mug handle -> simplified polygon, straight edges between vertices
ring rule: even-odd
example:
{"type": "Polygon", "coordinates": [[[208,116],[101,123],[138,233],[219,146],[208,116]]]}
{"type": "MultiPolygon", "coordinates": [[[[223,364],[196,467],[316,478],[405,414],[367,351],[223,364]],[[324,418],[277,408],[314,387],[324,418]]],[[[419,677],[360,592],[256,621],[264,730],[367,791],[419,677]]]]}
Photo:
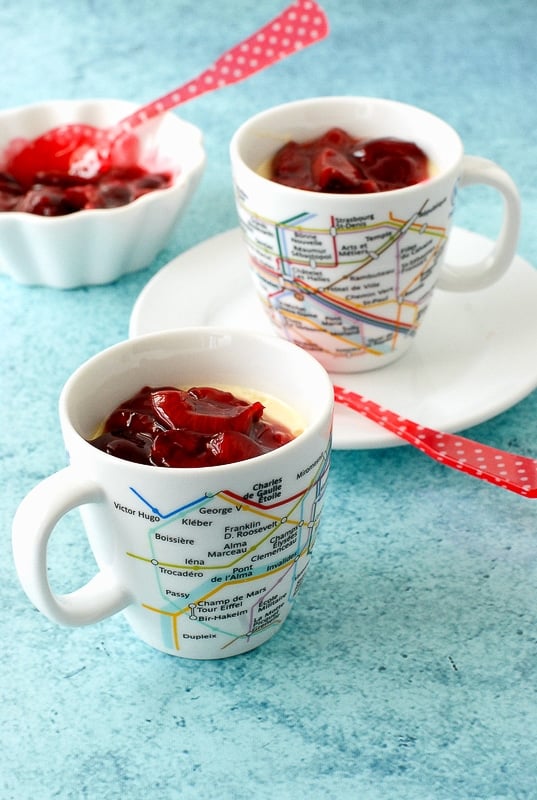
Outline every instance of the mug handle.
{"type": "Polygon", "coordinates": [[[14,517],[12,543],[15,565],[22,587],[34,605],[51,620],[64,625],[81,626],[97,622],[120,611],[132,602],[132,598],[124,587],[120,586],[109,570],[103,568],[87,584],[69,594],[57,595],[51,590],[47,575],[47,547],[48,541],[59,519],[69,511],[83,504],[100,502],[103,497],[102,489],[96,484],[80,476],[69,466],[45,479],[30,491],[21,503],[14,517]]]}
{"type": "Polygon", "coordinates": [[[477,156],[465,155],[463,159],[459,187],[463,187],[475,184],[486,184],[496,189],[502,194],[504,201],[504,209],[502,225],[498,238],[490,253],[477,262],[465,265],[454,265],[445,262],[441,269],[437,283],[437,288],[449,291],[472,291],[485,288],[496,282],[507,270],[515,256],[520,226],[520,197],[516,186],[511,177],[504,170],[491,160],[477,156]]]}

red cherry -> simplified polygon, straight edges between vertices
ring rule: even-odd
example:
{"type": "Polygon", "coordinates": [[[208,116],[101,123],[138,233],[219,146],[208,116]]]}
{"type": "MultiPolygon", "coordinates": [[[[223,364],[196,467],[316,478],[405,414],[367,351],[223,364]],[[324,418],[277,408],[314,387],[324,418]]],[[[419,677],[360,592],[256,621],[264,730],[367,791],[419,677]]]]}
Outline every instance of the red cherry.
{"type": "Polygon", "coordinates": [[[208,448],[214,460],[214,464],[226,464],[233,463],[249,459],[267,452],[268,448],[264,448],[256,441],[237,431],[224,431],[212,437],[208,444],[208,448]]]}
{"type": "Polygon", "coordinates": [[[112,208],[127,205],[145,194],[171,186],[171,174],[149,172],[137,164],[139,143],[135,136],[126,136],[119,140],[113,150],[115,161],[111,167],[109,161],[101,159],[96,149],[98,141],[89,126],[81,126],[79,131],[58,129],[31,142],[14,139],[4,154],[6,171],[0,174],[0,211],[22,211],[43,216],[61,216],[85,209],[112,208]]]}
{"type": "MultiPolygon", "coordinates": [[[[365,183],[363,172],[344,154],[332,148],[323,148],[312,160],[312,176],[322,192],[334,192],[347,193],[360,187],[365,183]]],[[[372,186],[371,191],[376,191],[375,185],[369,182],[372,186]]]]}
{"type": "Polygon", "coordinates": [[[212,389],[208,390],[198,388],[187,391],[173,390],[153,393],[153,405],[158,416],[169,427],[180,427],[199,432],[213,434],[225,430],[235,430],[243,432],[247,432],[253,422],[260,418],[263,412],[263,406],[259,403],[248,404],[235,398],[231,394],[212,389]]]}
{"type": "Polygon", "coordinates": [[[84,126],[78,133],[72,129],[65,131],[61,128],[55,130],[53,135],[43,135],[28,143],[8,161],[7,170],[23,187],[30,188],[38,172],[55,172],[70,176],[72,163],[90,157],[95,148],[95,143],[88,140],[88,135],[84,126]]]}
{"type": "Polygon", "coordinates": [[[352,137],[345,131],[339,128],[332,128],[316,139],[301,143],[292,141],[283,146],[274,156],[271,166],[271,176],[274,181],[300,189],[330,193],[368,193],[402,188],[425,180],[428,176],[428,160],[426,155],[415,143],[388,138],[369,141],[352,137]]]}
{"type": "Polygon", "coordinates": [[[194,432],[182,429],[171,429],[156,435],[151,447],[149,459],[152,465],[175,468],[179,467],[201,467],[210,465],[210,461],[206,446],[207,438],[194,432]]]}
{"type": "Polygon", "coordinates": [[[292,440],[293,436],[283,425],[271,422],[263,417],[264,406],[259,402],[250,403],[235,397],[232,393],[209,387],[193,387],[187,391],[168,387],[154,388],[145,386],[135,395],[118,406],[106,420],[103,434],[92,441],[95,446],[108,453],[127,460],[167,467],[199,467],[233,463],[254,457],[279,447],[292,440]]]}

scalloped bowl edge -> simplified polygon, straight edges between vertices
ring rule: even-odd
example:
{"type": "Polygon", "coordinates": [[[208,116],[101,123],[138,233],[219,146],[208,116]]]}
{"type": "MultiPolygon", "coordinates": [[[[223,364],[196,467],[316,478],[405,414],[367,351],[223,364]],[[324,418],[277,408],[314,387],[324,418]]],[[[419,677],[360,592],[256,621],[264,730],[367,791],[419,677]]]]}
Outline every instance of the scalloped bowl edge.
{"type": "MultiPolygon", "coordinates": [[[[206,163],[202,132],[195,126],[169,112],[145,124],[140,163],[150,169],[170,170],[174,177],[171,187],[149,193],[127,205],[111,209],[84,210],[60,217],[43,217],[23,212],[0,212],[0,271],[22,284],[65,289],[110,283],[124,275],[147,267],[165,246],[191,199],[201,179],[206,163]]],[[[110,125],[136,108],[135,104],[126,101],[97,99],[80,101],[54,101],[0,111],[0,154],[14,137],[23,136],[30,139],[64,122],[84,122],[98,126],[110,125]]]]}

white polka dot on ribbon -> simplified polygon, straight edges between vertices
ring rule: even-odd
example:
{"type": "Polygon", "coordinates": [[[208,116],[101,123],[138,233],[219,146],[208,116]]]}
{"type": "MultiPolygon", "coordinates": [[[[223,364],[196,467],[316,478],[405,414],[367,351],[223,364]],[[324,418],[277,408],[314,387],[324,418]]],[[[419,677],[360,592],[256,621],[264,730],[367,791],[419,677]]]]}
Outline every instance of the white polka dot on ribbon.
{"type": "MultiPolygon", "coordinates": [[[[328,21],[322,9],[314,0],[297,0],[278,16],[249,37],[230,49],[199,76],[155,101],[144,106],[143,112],[148,119],[162,112],[162,109],[171,109],[208,91],[241,81],[276,62],[326,37],[329,31],[328,21]]],[[[132,128],[142,120],[141,109],[119,123],[119,127],[132,128]]]]}
{"type": "Polygon", "coordinates": [[[356,393],[341,387],[334,386],[334,394],[336,401],[367,417],[411,444],[435,460],[445,465],[527,497],[537,497],[537,460],[529,457],[500,450],[496,448],[476,442],[456,434],[443,433],[419,424],[403,417],[356,393]]]}

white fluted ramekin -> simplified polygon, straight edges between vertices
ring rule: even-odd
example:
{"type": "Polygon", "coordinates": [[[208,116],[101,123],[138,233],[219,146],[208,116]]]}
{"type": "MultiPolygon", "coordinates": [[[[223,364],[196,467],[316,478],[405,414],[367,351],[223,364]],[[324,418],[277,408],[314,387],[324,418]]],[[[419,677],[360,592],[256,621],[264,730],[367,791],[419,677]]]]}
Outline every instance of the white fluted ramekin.
{"type": "MultiPolygon", "coordinates": [[[[123,275],[147,267],[164,247],[193,195],[203,172],[206,160],[201,130],[172,113],[168,113],[144,125],[143,143],[139,163],[153,170],[170,171],[174,177],[170,187],[148,193],[127,205],[109,209],[82,210],[64,216],[44,217],[25,212],[0,211],[0,273],[5,273],[21,284],[45,286],[65,289],[83,286],[110,283],[123,275]]],[[[104,127],[117,121],[136,108],[135,104],[120,100],[98,99],[79,101],[52,101],[0,111],[0,166],[6,146],[16,137],[32,139],[44,132],[65,122],[82,122],[104,127]]]]}

